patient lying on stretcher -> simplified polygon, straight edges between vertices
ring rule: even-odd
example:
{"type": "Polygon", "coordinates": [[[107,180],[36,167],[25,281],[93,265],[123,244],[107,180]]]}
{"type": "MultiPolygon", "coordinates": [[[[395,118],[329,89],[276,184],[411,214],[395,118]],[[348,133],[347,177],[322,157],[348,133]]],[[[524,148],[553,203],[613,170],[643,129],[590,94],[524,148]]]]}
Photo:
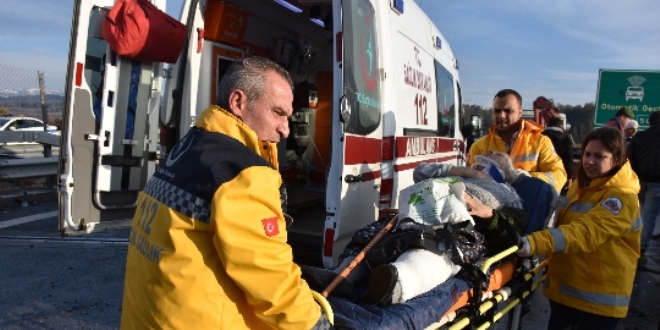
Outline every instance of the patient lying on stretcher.
{"type": "MultiPolygon", "coordinates": [[[[344,282],[344,291],[350,291],[350,285],[367,279],[368,286],[365,294],[360,299],[365,302],[382,306],[404,302],[428,291],[455,275],[462,276],[468,266],[478,266],[485,258],[515,244],[506,229],[511,228],[520,234],[527,225],[528,220],[516,191],[508,184],[518,179],[518,174],[513,168],[507,154],[490,153],[478,158],[472,167],[462,167],[443,164],[422,164],[414,170],[414,181],[419,182],[434,178],[456,177],[466,192],[454,197],[451,214],[441,230],[436,227],[421,225],[404,218],[367,256],[366,261],[358,265],[344,282]],[[387,263],[388,256],[397,258],[387,263]],[[392,245],[397,253],[392,255],[392,245]],[[425,240],[419,241],[420,233],[425,240]],[[503,226],[504,221],[511,226],[503,226]]],[[[340,258],[340,264],[335,271],[340,272],[388,221],[383,218],[357,232],[340,258]]],[[[309,268],[303,268],[305,277],[312,287],[322,281],[309,274],[309,268]]]]}

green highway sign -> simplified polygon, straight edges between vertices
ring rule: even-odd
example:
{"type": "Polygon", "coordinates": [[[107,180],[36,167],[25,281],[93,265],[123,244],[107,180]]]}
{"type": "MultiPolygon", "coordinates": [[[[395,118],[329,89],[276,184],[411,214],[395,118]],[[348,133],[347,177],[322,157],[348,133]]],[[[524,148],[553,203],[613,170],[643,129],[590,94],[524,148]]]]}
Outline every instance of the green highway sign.
{"type": "Polygon", "coordinates": [[[605,125],[610,119],[614,118],[615,113],[623,106],[627,107],[632,110],[640,126],[640,130],[648,128],[648,117],[654,111],[660,111],[660,71],[636,70],[613,70],[601,69],[599,72],[599,79],[596,102],[596,110],[594,124],[595,128],[605,125]]]}

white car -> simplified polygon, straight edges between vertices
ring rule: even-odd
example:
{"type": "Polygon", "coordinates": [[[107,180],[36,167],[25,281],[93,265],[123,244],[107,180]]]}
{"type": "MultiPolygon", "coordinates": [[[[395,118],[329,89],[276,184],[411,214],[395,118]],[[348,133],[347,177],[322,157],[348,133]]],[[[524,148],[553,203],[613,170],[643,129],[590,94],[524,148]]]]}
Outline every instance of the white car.
{"type": "MultiPolygon", "coordinates": [[[[44,125],[43,121],[36,118],[30,117],[0,117],[0,131],[44,131],[44,125]]],[[[52,125],[47,125],[46,130],[47,132],[55,134],[59,133],[57,127],[52,125]]]]}

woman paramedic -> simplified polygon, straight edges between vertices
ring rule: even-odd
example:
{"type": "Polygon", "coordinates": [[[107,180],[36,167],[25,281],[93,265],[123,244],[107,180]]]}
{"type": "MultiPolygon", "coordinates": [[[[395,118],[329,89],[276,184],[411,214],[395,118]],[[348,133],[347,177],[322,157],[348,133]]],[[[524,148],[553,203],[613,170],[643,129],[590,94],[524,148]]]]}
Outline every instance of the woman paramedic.
{"type": "Polygon", "coordinates": [[[597,129],[588,134],[582,145],[582,157],[578,171],[578,184],[572,185],[561,207],[555,228],[535,232],[523,238],[518,254],[522,256],[533,254],[548,254],[550,259],[544,293],[550,301],[551,312],[548,329],[614,329],[620,320],[626,316],[631,295],[640,249],[641,222],[637,195],[641,186],[626,157],[626,146],[619,131],[608,127],[597,129]]]}

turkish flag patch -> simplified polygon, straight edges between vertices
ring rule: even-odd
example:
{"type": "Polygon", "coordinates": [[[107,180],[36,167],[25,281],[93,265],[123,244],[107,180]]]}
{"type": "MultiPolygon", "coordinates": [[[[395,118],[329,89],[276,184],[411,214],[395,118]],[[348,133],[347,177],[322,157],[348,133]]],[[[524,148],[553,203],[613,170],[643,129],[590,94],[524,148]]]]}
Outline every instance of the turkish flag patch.
{"type": "Polygon", "coordinates": [[[263,218],[262,223],[264,227],[265,234],[269,237],[271,237],[275,236],[279,234],[278,219],[277,217],[273,217],[271,218],[264,219],[263,218]]]}

